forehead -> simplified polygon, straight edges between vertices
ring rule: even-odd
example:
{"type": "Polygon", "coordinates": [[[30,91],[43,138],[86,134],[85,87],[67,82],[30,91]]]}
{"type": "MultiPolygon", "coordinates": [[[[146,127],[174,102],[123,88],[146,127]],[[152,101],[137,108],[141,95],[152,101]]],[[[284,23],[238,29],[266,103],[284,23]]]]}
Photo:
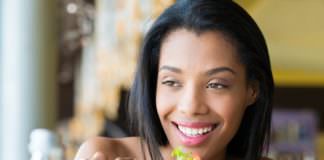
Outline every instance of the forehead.
{"type": "Polygon", "coordinates": [[[164,64],[175,66],[181,68],[191,67],[192,68],[206,68],[206,69],[219,66],[226,66],[234,68],[240,67],[243,68],[238,58],[237,51],[236,47],[230,41],[226,36],[220,32],[214,31],[209,31],[198,34],[192,31],[185,29],[178,29],[168,34],[166,38],[162,43],[160,53],[160,58],[159,65],[166,65],[164,64]]]}

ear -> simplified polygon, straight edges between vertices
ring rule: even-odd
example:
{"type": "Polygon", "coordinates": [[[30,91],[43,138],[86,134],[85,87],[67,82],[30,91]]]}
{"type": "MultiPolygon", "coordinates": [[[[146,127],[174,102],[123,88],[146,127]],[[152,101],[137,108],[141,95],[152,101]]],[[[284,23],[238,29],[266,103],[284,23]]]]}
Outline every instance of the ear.
{"type": "Polygon", "coordinates": [[[247,107],[251,105],[256,102],[257,99],[259,94],[259,83],[256,81],[252,81],[254,82],[250,82],[248,85],[247,103],[246,104],[247,107]]]}

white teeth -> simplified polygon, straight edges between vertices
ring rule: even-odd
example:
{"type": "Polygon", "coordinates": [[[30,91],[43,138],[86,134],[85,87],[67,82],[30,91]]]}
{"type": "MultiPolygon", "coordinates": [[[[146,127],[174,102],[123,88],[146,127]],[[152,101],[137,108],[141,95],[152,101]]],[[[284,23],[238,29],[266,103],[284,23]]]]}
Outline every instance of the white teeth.
{"type": "Polygon", "coordinates": [[[197,135],[198,131],[197,129],[192,129],[192,132],[191,132],[193,135],[197,135]]]}
{"type": "Polygon", "coordinates": [[[190,128],[178,125],[179,130],[183,133],[188,136],[196,136],[204,134],[211,131],[212,129],[211,125],[210,127],[198,128],[190,128]]]}
{"type": "Polygon", "coordinates": [[[199,129],[198,133],[201,134],[203,134],[203,129],[199,129]]]}
{"type": "Polygon", "coordinates": [[[203,132],[207,132],[208,130],[209,129],[205,128],[204,127],[203,132]]]}

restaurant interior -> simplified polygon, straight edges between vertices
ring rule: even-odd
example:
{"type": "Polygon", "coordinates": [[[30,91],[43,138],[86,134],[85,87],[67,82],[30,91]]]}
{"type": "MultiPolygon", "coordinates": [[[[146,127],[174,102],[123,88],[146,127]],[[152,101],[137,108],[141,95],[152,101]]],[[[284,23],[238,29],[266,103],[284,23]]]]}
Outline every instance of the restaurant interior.
{"type": "MultiPolygon", "coordinates": [[[[58,160],[73,159],[80,145],[87,139],[94,136],[117,137],[133,136],[129,132],[126,114],[127,98],[133,77],[137,58],[144,35],[159,14],[177,0],[32,0],[28,1],[18,0],[0,0],[0,159],[25,160],[30,159],[34,147],[46,133],[43,143],[51,143],[57,150],[58,160]]],[[[324,160],[324,18],[324,2],[320,0],[300,0],[296,1],[268,0],[233,0],[249,12],[260,27],[267,41],[275,83],[274,104],[270,147],[268,156],[273,159],[284,160],[324,160]]]]}

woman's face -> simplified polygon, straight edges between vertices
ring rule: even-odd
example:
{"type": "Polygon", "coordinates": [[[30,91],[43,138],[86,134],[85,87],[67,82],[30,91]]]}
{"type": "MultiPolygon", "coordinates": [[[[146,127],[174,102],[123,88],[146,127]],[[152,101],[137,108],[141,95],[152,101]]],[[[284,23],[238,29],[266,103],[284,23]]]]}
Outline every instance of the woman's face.
{"type": "Polygon", "coordinates": [[[256,95],[255,90],[247,85],[244,66],[240,63],[236,52],[236,48],[219,32],[205,32],[199,35],[186,29],[179,29],[170,33],[162,43],[159,64],[156,99],[157,111],[165,133],[170,143],[169,149],[180,146],[185,149],[184,150],[199,154],[204,159],[220,159],[224,158],[226,147],[238,129],[245,110],[247,106],[254,102],[256,95]]]}

